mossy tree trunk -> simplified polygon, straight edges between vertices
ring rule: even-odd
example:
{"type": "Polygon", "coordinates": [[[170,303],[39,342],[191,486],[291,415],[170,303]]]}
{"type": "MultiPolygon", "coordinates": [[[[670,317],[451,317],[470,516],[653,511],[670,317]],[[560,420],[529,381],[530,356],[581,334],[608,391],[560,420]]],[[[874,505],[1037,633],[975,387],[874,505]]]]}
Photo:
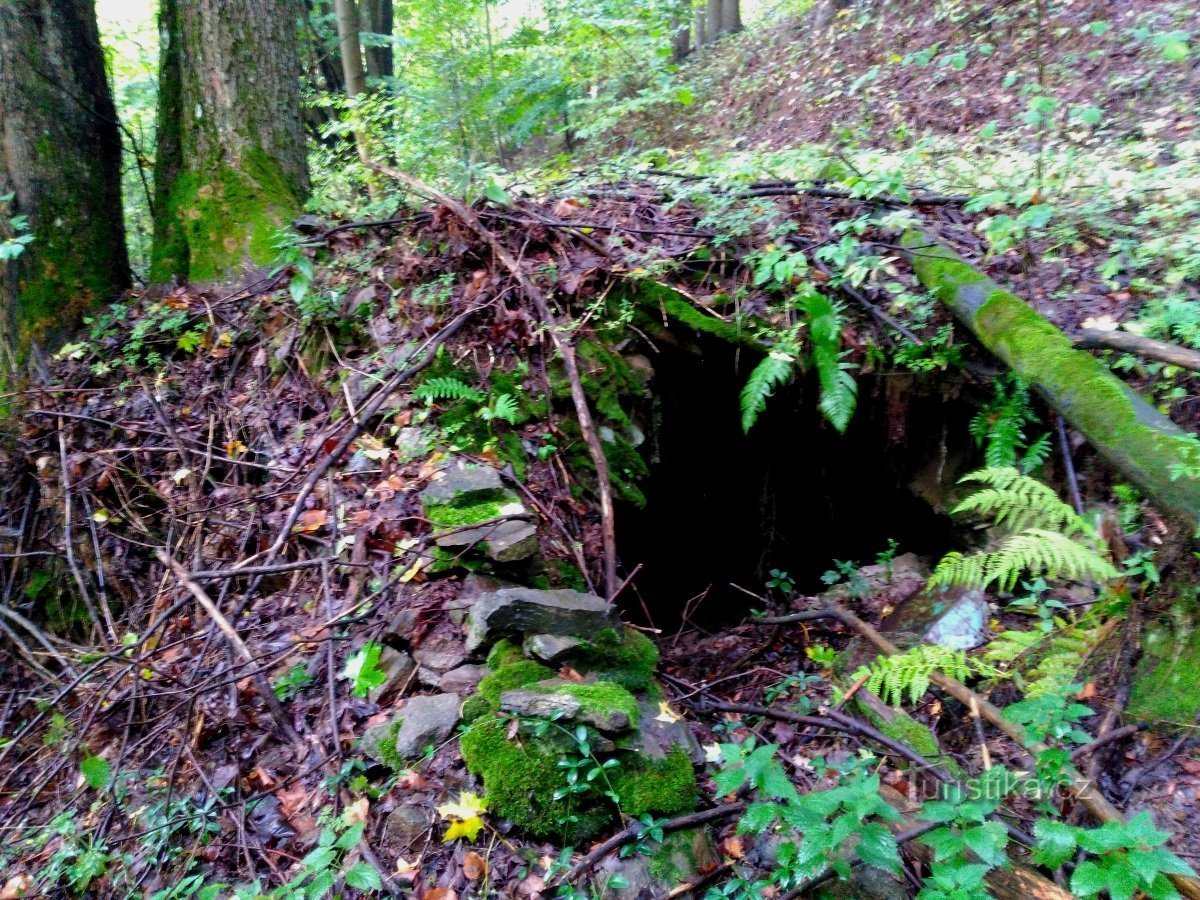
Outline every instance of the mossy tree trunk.
{"type": "Polygon", "coordinates": [[[1033,388],[1073,426],[1082,433],[1114,468],[1140,488],[1155,505],[1180,515],[1192,528],[1200,526],[1200,447],[1194,435],[1186,433],[1119,379],[1105,364],[1073,346],[1071,339],[1012,293],[1001,288],[951,250],[918,230],[911,230],[901,237],[919,280],[992,352],[1033,388]]]}
{"type": "Polygon", "coordinates": [[[222,0],[162,0],[158,159],[156,170],[155,233],[151,275],[156,279],[213,280],[237,273],[245,264],[266,265],[274,258],[274,234],[299,212],[309,187],[301,122],[297,33],[298,4],[289,0],[229,3],[222,0]]]}
{"type": "Polygon", "coordinates": [[[94,10],[90,0],[5,0],[0,3],[0,196],[14,195],[7,208],[0,204],[0,239],[12,236],[11,216],[26,216],[33,240],[18,259],[0,263],[0,343],[5,351],[4,368],[11,368],[26,355],[31,344],[51,342],[79,324],[81,313],[130,286],[130,275],[123,226],[120,181],[121,148],[116,115],[104,67],[94,10]]]}

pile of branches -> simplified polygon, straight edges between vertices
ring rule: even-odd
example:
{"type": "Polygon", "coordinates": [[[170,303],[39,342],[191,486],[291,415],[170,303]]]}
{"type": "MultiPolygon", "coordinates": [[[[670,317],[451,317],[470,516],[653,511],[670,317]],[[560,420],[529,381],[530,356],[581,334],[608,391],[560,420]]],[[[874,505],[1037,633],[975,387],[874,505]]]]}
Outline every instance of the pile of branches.
{"type": "MultiPolygon", "coordinates": [[[[127,888],[170,884],[161,858],[134,850],[180,839],[180,797],[202,810],[221,839],[203,851],[208,864],[230,879],[284,877],[268,848],[287,851],[290,815],[341,767],[372,708],[338,681],[347,642],[380,636],[403,609],[415,610],[414,628],[429,627],[454,591],[394,563],[398,546],[417,553],[431,538],[415,496],[434,470],[428,458],[372,454],[384,425],[404,426],[421,407],[407,389],[440,352],[487,367],[530,361],[532,384],[547,384],[547,366],[564,360],[573,400],[530,428],[539,433],[563,416],[576,417],[596,467],[590,475],[531,457],[527,477],[514,486],[539,514],[543,555],[577,561],[593,589],[612,596],[621,585],[604,459],[573,358],[574,341],[594,328],[603,298],[633,272],[652,273],[684,290],[706,314],[728,319],[747,312],[765,322],[793,314],[754,286],[744,259],[769,244],[774,224],[791,221],[786,240],[808,251],[838,239],[833,224],[879,206],[825,189],[771,182],[712,194],[752,224],[733,238],[693,199],[702,186],[653,177],[645,181],[584,185],[557,199],[470,207],[412,183],[436,203],[377,222],[303,223],[303,257],[318,262],[306,295],[341,298],[324,316],[307,317],[286,284],[308,267],[304,261],[231,291],[193,285],[145,292],[48,362],[44,376],[8,401],[20,410],[4,446],[0,546],[5,566],[0,612],[0,826],[15,847],[63,810],[76,811],[91,840],[128,851],[127,888]],[[290,697],[276,696],[270,679],[303,665],[309,686],[290,697]],[[100,758],[113,790],[99,792],[79,767],[100,758]],[[435,283],[450,287],[433,306],[415,287],[435,283]],[[149,825],[134,812],[158,803],[166,819],[149,825]]],[[[856,332],[878,329],[878,340],[921,340],[912,327],[895,320],[872,293],[841,286],[868,315],[856,332]]],[[[952,198],[930,198],[922,212],[963,238],[952,198]]]]}

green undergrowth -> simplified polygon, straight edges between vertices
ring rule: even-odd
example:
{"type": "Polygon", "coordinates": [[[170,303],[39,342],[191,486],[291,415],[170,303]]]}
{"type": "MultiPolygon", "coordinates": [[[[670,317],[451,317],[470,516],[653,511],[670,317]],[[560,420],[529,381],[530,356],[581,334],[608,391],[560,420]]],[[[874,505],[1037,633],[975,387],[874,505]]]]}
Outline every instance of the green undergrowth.
{"type": "Polygon", "coordinates": [[[1200,630],[1197,626],[1195,608],[1187,609],[1180,605],[1165,619],[1148,628],[1142,643],[1144,656],[1137,670],[1128,706],[1128,714],[1137,720],[1166,725],[1192,726],[1200,709],[1200,630]]]}

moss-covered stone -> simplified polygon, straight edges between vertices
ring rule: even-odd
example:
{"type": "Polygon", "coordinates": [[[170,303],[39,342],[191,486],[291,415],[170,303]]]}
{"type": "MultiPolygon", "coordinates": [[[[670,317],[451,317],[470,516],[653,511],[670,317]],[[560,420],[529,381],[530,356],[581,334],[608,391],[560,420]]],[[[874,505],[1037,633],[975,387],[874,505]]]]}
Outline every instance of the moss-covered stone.
{"type": "Polygon", "coordinates": [[[1191,727],[1200,711],[1200,630],[1197,626],[1196,612],[1181,605],[1175,609],[1167,619],[1152,626],[1147,631],[1142,642],[1144,654],[1137,671],[1127,710],[1129,717],[1153,724],[1169,724],[1191,727]]]}
{"type": "Polygon", "coordinates": [[[913,268],[921,282],[965,324],[986,348],[997,355],[1032,387],[1037,389],[1116,468],[1137,485],[1158,505],[1181,515],[1192,527],[1200,526],[1200,448],[1194,436],[1183,431],[1126,385],[1103,363],[1084,351],[1074,349],[1070,338],[1009,291],[1005,291],[948,248],[915,229],[904,234],[900,242],[911,251],[913,268]]]}
{"type": "Polygon", "coordinates": [[[500,707],[500,695],[505,691],[528,687],[539,682],[553,679],[556,673],[547,667],[532,661],[522,659],[499,668],[481,680],[478,689],[478,696],[482,697],[492,710],[498,711],[500,707]]]}
{"type": "Polygon", "coordinates": [[[509,638],[501,638],[490,650],[486,659],[486,665],[494,671],[521,661],[525,659],[521,646],[509,638]]]}
{"type": "Polygon", "coordinates": [[[694,768],[686,752],[682,748],[674,747],[664,759],[656,760],[632,757],[614,769],[615,774],[611,776],[613,787],[619,798],[622,812],[635,818],[645,814],[660,816],[676,815],[688,812],[695,808],[697,797],[697,786],[694,768]]]}
{"type": "Polygon", "coordinates": [[[643,634],[631,628],[625,627],[619,633],[611,628],[601,632],[593,640],[582,645],[567,656],[568,663],[574,668],[586,674],[594,674],[602,680],[614,682],[631,691],[646,691],[653,685],[653,674],[659,658],[657,649],[653,642],[643,634]]]}
{"type": "Polygon", "coordinates": [[[941,766],[957,778],[965,777],[965,773],[955,761],[943,753],[936,737],[930,729],[903,710],[889,709],[887,719],[869,706],[860,702],[859,707],[869,722],[887,736],[912,748],[925,757],[941,766]]]}
{"type": "Polygon", "coordinates": [[[614,811],[570,794],[556,799],[555,794],[567,785],[564,770],[558,763],[572,753],[569,741],[559,739],[553,731],[538,737],[527,735],[509,736],[509,723],[507,719],[492,718],[475,722],[461,737],[460,744],[463,757],[469,769],[483,779],[490,810],[532,836],[574,842],[596,833],[612,820],[614,811]]]}
{"type": "Polygon", "coordinates": [[[477,492],[453,503],[430,505],[424,507],[425,516],[433,525],[444,528],[454,528],[490,520],[500,516],[502,507],[508,499],[503,491],[477,492]]]}
{"type": "Polygon", "coordinates": [[[600,681],[589,683],[568,682],[562,679],[553,679],[528,686],[528,690],[547,695],[566,695],[579,703],[579,711],[574,718],[578,721],[588,722],[608,731],[635,728],[638,722],[638,707],[636,698],[624,688],[612,682],[600,681]]]}
{"type": "Polygon", "coordinates": [[[715,336],[726,342],[762,350],[764,346],[736,322],[729,322],[700,308],[682,292],[661,283],[638,278],[629,283],[629,296],[650,314],[654,314],[660,321],[663,313],[670,319],[695,331],[715,336]]]}

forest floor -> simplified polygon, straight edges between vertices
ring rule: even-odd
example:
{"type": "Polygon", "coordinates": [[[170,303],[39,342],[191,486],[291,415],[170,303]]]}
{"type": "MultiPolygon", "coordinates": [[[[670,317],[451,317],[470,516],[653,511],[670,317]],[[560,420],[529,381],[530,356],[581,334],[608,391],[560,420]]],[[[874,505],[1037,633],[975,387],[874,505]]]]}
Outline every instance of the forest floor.
{"type": "MultiPolygon", "coordinates": [[[[478,838],[444,842],[447,820],[436,808],[480,787],[451,738],[398,772],[371,761],[360,740],[387,713],[443,684],[435,672],[360,697],[350,662],[370,641],[397,651],[460,651],[467,568],[438,557],[417,496],[447,459],[460,456],[500,469],[538,514],[539,584],[596,587],[604,540],[582,435],[544,339],[546,323],[489,247],[444,205],[421,206],[382,223],[309,223],[286,268],[229,285],[153,289],[102,315],[47,365],[47,381],[21,398],[27,417],[2,462],[11,473],[3,500],[6,608],[41,611],[58,638],[8,619],[0,723],[0,825],[14,836],[0,852],[0,896],[188,897],[219,884],[282,886],[303,895],[366,864],[419,898],[538,897],[586,848],[527,838],[488,816],[478,838]],[[463,379],[472,393],[455,399],[414,392],[431,377],[463,379]],[[243,645],[232,644],[194,602],[198,590],[221,610],[243,645]],[[102,651],[82,647],[84,633],[101,635],[102,651]],[[428,353],[429,370],[404,374],[428,353]],[[159,548],[182,568],[163,568],[159,548]]],[[[985,355],[948,329],[949,316],[919,295],[910,268],[876,218],[881,211],[910,213],[1073,335],[1087,322],[1199,345],[1196,106],[1200,68],[1171,62],[1169,40],[1187,3],[1056,4],[1044,64],[1064,99],[1047,140],[1005,81],[1027,65],[1035,35],[1011,25],[1023,4],[965,5],[960,22],[887,15],[816,41],[796,24],[724,44],[688,69],[694,106],[630,117],[609,145],[653,147],[674,176],[634,165],[619,176],[586,175],[547,193],[477,204],[484,224],[533,277],[556,288],[560,314],[580,319],[586,341],[622,347],[585,364],[585,380],[636,407],[639,391],[615,381],[621,359],[654,353],[656,341],[698,342],[706,332],[729,336],[744,313],[785,331],[796,313],[770,296],[779,246],[812,255],[854,233],[885,273],[844,296],[846,362],[989,391],[997,373],[985,355]],[[622,305],[623,290],[646,281],[683,291],[692,315],[622,305]],[[859,145],[819,149],[849,128],[859,145]]],[[[705,610],[703,596],[658,598],[685,612],[658,616],[638,600],[637,560],[626,559],[620,602],[627,618],[656,638],[669,716],[682,716],[704,748],[752,737],[775,746],[794,783],[807,792],[831,783],[819,760],[851,760],[872,743],[714,704],[766,706],[803,715],[850,701],[844,655],[862,641],[851,625],[823,620],[769,628],[747,617],[815,609],[822,601],[778,573],[735,610],[705,610]]],[[[1128,696],[1139,629],[1172,599],[1155,595],[1153,581],[1185,578],[1193,565],[1185,542],[1144,502],[1112,491],[1112,476],[1078,440],[1070,448],[1085,497],[1118,524],[1109,541],[1133,557],[1153,549],[1155,576],[1126,571],[1144,616],[1078,586],[1049,589],[1085,649],[1073,658],[1087,739],[1115,728],[1128,696]]],[[[1200,761],[1180,722],[1160,722],[1101,748],[1089,773],[1123,811],[1151,810],[1185,860],[1200,859],[1200,761]]],[[[882,545],[879,566],[831,565],[838,600],[875,626],[921,588],[931,560],[895,560],[882,545]]],[[[937,737],[938,758],[977,774],[994,760],[1021,767],[1020,748],[993,732],[984,741],[963,709],[933,692],[909,708],[937,737]]],[[[733,815],[714,825],[717,854],[672,896],[694,895],[741,878],[748,891],[773,865],[770,846],[739,832],[733,815]]],[[[1114,354],[1129,382],[1194,431],[1200,419],[1196,375],[1114,354]]],[[[925,785],[909,759],[876,757],[879,779],[904,795],[925,785]]],[[[992,597],[986,636],[1021,630],[1038,617],[992,597]]],[[[719,756],[698,771],[703,808],[723,803],[719,756]]],[[[616,468],[628,500],[646,472],[616,468]]],[[[904,424],[902,400],[888,407],[886,433],[904,424]]],[[[1035,817],[1031,802],[1009,810],[1018,822],[1035,817]]],[[[621,431],[619,408],[600,424],[621,431]]],[[[1067,480],[1057,453],[1048,471],[1067,480]]],[[[1009,682],[992,699],[1016,699],[1009,682]]]]}

